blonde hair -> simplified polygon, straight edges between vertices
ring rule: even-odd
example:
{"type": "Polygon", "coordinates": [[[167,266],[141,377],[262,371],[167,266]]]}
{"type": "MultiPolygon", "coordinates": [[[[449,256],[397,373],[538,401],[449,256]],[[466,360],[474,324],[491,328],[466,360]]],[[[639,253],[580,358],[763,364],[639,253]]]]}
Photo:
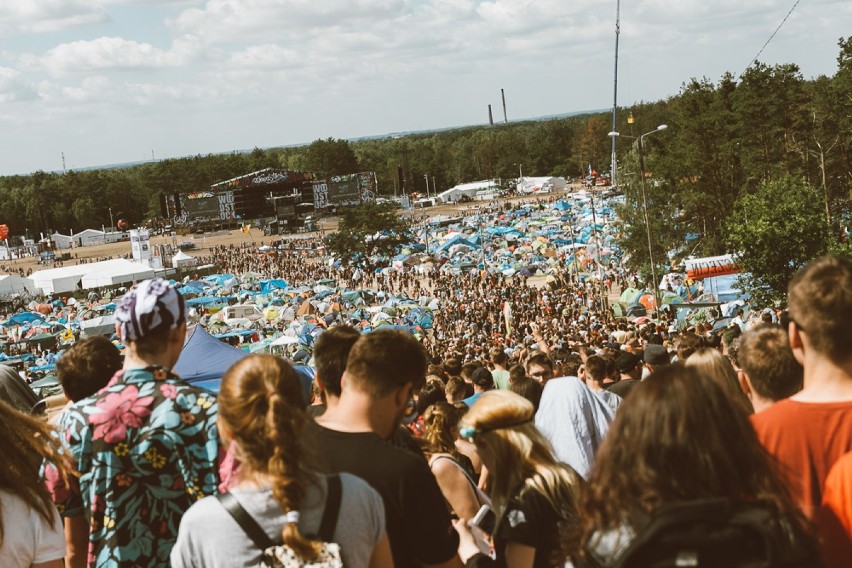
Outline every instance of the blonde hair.
{"type": "Polygon", "coordinates": [[[730,362],[718,350],[710,348],[700,348],[688,357],[685,366],[696,369],[700,376],[719,385],[733,403],[748,415],[753,414],[754,410],[751,402],[740,387],[736,372],[730,362]]]}
{"type": "MultiPolygon", "coordinates": [[[[234,364],[223,377],[218,399],[219,415],[238,446],[243,476],[250,477],[259,473],[272,478],[272,495],[285,512],[298,511],[303,504],[309,482],[315,482],[315,476],[305,467],[307,459],[306,451],[301,442],[307,415],[304,408],[300,383],[291,365],[284,360],[270,355],[251,355],[234,364]]],[[[315,560],[320,551],[320,543],[306,538],[300,533],[297,523],[287,522],[282,531],[283,542],[305,559],[315,560]]]]}
{"type": "Polygon", "coordinates": [[[536,491],[546,498],[553,509],[564,519],[573,521],[576,513],[578,490],[582,480],[576,472],[565,464],[558,462],[549,443],[533,424],[534,407],[528,400],[510,391],[494,390],[483,393],[461,420],[460,426],[474,430],[473,439],[477,446],[486,448],[493,454],[496,467],[493,472],[492,501],[499,519],[505,511],[508,501],[521,490],[528,488],[536,491]]]}

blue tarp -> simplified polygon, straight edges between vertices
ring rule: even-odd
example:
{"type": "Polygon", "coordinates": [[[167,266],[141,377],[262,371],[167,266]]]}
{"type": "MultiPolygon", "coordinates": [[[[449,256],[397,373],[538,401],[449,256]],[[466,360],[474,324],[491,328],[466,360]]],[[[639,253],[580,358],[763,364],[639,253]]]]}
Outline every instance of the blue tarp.
{"type": "Polygon", "coordinates": [[[447,250],[451,247],[455,245],[465,245],[473,249],[481,248],[480,246],[460,236],[456,236],[449,239],[439,247],[437,248],[436,252],[443,252],[447,250]]]}
{"type": "Polygon", "coordinates": [[[213,275],[205,277],[204,280],[208,282],[211,282],[219,286],[223,286],[225,282],[227,282],[234,279],[234,275],[230,274],[216,274],[218,275],[213,275]]]}
{"type": "Polygon", "coordinates": [[[9,318],[9,322],[16,325],[20,325],[26,323],[30,323],[35,321],[44,320],[43,315],[31,312],[22,312],[24,313],[16,314],[9,318]]]}
{"type": "Polygon", "coordinates": [[[262,293],[266,294],[276,289],[285,289],[289,286],[286,281],[282,279],[271,279],[267,280],[262,280],[259,282],[262,293]]]}
{"type": "Polygon", "coordinates": [[[194,298],[186,300],[186,304],[189,306],[194,306],[199,305],[203,306],[220,302],[224,302],[227,300],[225,298],[214,296],[205,296],[203,297],[194,298]]]}
{"type": "Polygon", "coordinates": [[[255,333],[255,330],[235,330],[222,334],[217,334],[212,336],[218,340],[221,339],[225,339],[231,337],[246,337],[251,335],[255,333]]]}

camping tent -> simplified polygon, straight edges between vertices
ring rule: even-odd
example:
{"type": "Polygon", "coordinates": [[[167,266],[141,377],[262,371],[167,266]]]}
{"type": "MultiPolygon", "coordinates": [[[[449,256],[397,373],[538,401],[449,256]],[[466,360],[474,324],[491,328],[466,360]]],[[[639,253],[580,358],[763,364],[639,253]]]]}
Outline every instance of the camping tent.
{"type": "Polygon", "coordinates": [[[114,314],[112,313],[86,320],[80,321],[81,334],[85,337],[92,337],[100,335],[109,336],[116,332],[116,324],[114,314]]]}
{"type": "MultiPolygon", "coordinates": [[[[218,393],[222,377],[232,365],[250,354],[226,344],[211,336],[202,326],[196,325],[191,331],[173,371],[189,383],[212,392],[218,393]]],[[[293,365],[294,370],[299,378],[306,407],[310,403],[311,385],[315,374],[312,368],[304,365],[293,365]]]]}
{"type": "Polygon", "coordinates": [[[174,368],[174,372],[188,382],[217,393],[221,378],[230,366],[245,357],[248,353],[219,341],[210,335],[202,326],[196,325],[192,330],[186,343],[174,368]]]}

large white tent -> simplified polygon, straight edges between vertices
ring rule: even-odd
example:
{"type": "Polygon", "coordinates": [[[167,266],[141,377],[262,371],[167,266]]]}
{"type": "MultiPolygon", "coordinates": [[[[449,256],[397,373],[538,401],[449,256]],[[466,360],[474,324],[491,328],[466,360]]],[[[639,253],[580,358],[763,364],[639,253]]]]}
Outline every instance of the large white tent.
{"type": "Polygon", "coordinates": [[[486,180],[482,181],[472,182],[457,185],[437,195],[440,202],[449,203],[453,203],[458,201],[465,197],[472,199],[476,198],[477,193],[491,190],[498,189],[497,183],[493,180],[486,180]]]}
{"type": "Polygon", "coordinates": [[[24,278],[12,275],[2,275],[0,278],[0,295],[20,293],[35,292],[36,288],[32,280],[28,278],[24,278]]]}
{"type": "Polygon", "coordinates": [[[92,267],[99,263],[85,264],[35,271],[29,276],[36,288],[45,294],[70,292],[75,291],[83,275],[93,270],[92,267]]]}
{"type": "Polygon", "coordinates": [[[38,271],[34,272],[30,277],[35,287],[45,294],[72,292],[80,288],[93,288],[121,284],[155,277],[154,270],[143,264],[133,262],[123,259],[115,259],[100,262],[68,266],[38,271]]]}
{"type": "Polygon", "coordinates": [[[123,259],[114,259],[116,260],[105,261],[100,263],[97,269],[82,276],[82,288],[89,289],[131,283],[135,281],[139,281],[149,279],[155,277],[155,270],[144,264],[123,259]]]}

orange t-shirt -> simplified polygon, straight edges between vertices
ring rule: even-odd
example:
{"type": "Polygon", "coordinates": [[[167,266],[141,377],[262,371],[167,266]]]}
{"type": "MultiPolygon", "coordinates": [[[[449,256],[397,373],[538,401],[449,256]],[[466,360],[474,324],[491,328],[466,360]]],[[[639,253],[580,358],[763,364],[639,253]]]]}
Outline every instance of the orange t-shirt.
{"type": "Polygon", "coordinates": [[[852,401],[832,403],[806,403],[787,399],[781,401],[764,411],[753,415],[751,419],[759,440],[769,452],[778,459],[784,470],[785,480],[793,498],[808,517],[813,519],[822,502],[824,484],[829,471],[836,461],[852,450],[852,401]]]}
{"type": "Polygon", "coordinates": [[[852,453],[848,453],[839,459],[831,469],[825,482],[822,506],[818,516],[818,523],[823,541],[824,558],[827,568],[831,568],[847,566],[852,558],[852,453]]]}

